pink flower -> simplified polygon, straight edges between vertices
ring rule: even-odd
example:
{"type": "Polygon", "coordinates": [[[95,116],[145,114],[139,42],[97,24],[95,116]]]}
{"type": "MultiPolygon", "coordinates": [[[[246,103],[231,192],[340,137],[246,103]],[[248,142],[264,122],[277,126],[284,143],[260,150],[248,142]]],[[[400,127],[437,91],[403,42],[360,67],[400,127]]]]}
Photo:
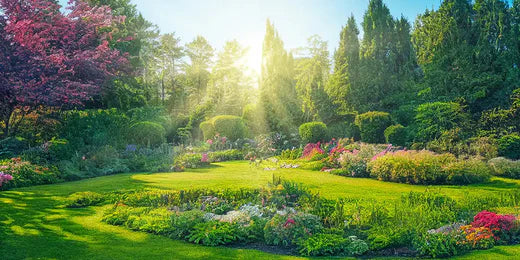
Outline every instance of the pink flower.
{"type": "Polygon", "coordinates": [[[210,145],[212,145],[213,144],[213,140],[211,139],[209,139],[205,142],[208,143],[210,145]]]}
{"type": "Polygon", "coordinates": [[[209,154],[205,153],[203,154],[202,155],[201,163],[202,162],[206,163],[209,162],[208,155],[209,154]]]}
{"type": "Polygon", "coordinates": [[[225,144],[227,140],[227,138],[226,137],[222,137],[222,144],[225,144]]]}

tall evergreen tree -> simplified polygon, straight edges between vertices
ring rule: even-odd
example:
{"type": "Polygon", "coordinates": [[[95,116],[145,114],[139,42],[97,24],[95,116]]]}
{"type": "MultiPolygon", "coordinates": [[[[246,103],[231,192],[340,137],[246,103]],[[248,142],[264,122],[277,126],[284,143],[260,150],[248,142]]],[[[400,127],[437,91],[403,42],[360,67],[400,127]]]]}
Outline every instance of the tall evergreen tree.
{"type": "Polygon", "coordinates": [[[352,14],[348,20],[347,24],[343,28],[340,34],[340,39],[339,46],[334,55],[334,72],[330,78],[328,85],[327,83],[326,91],[333,101],[335,105],[337,105],[340,112],[344,112],[352,110],[352,105],[347,100],[352,84],[358,80],[359,58],[360,53],[359,32],[354,16],[352,14]]]}
{"type": "Polygon", "coordinates": [[[268,128],[267,131],[281,132],[288,133],[297,125],[301,122],[301,115],[300,106],[295,88],[294,71],[294,57],[284,49],[283,43],[273,25],[268,19],[266,27],[266,33],[263,44],[262,67],[260,82],[260,106],[265,118],[265,121],[268,128]]]}

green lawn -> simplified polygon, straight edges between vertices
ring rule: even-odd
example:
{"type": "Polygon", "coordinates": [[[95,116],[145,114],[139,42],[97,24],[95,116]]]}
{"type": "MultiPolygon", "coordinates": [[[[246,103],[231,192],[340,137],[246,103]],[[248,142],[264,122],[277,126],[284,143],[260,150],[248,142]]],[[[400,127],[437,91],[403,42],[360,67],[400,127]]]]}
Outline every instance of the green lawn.
{"type": "MultiPolygon", "coordinates": [[[[381,182],[373,180],[348,178],[304,170],[293,170],[265,171],[250,167],[247,162],[229,162],[219,164],[211,168],[194,170],[181,173],[139,174],[123,174],[60,184],[32,187],[0,192],[0,259],[136,259],[269,259],[291,259],[295,257],[274,255],[254,250],[204,247],[149,234],[130,231],[125,228],[108,225],[101,222],[103,207],[92,207],[84,209],[67,209],[62,206],[64,200],[69,194],[80,191],[108,192],[118,190],[142,188],[177,189],[202,188],[220,189],[224,188],[261,187],[271,180],[273,173],[287,179],[304,183],[313,190],[328,198],[346,197],[384,200],[397,199],[403,192],[416,191],[424,191],[428,187],[381,182]]],[[[464,187],[448,186],[438,187],[445,193],[458,198],[465,193],[487,193],[520,188],[520,181],[516,181],[496,178],[489,184],[464,187]]],[[[520,245],[519,246],[497,247],[490,250],[474,252],[464,256],[460,259],[487,259],[520,258],[520,245]]]]}

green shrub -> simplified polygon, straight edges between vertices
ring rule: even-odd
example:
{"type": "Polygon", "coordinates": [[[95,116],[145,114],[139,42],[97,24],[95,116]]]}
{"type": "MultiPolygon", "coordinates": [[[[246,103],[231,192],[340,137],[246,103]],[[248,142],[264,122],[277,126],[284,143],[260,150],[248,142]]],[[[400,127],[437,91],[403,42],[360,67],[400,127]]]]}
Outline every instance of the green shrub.
{"type": "Polygon", "coordinates": [[[355,122],[358,127],[360,131],[361,141],[368,143],[384,143],[385,141],[384,131],[392,124],[391,115],[385,112],[373,111],[358,115],[355,122]]]}
{"type": "Polygon", "coordinates": [[[208,154],[209,160],[209,162],[220,162],[238,160],[243,160],[245,155],[242,151],[234,149],[230,150],[228,150],[212,152],[208,154]]]}
{"type": "Polygon", "coordinates": [[[470,160],[463,160],[455,162],[450,163],[443,167],[443,172],[447,173],[447,183],[455,185],[464,185],[476,183],[481,183],[487,181],[491,176],[489,168],[486,163],[480,160],[476,159],[470,160]]]}
{"type": "Polygon", "coordinates": [[[325,234],[321,233],[308,237],[307,239],[303,240],[298,243],[299,248],[298,252],[304,256],[341,256],[346,254],[346,249],[349,244],[349,240],[339,235],[333,234],[325,234]]]}
{"type": "Polygon", "coordinates": [[[421,151],[400,151],[379,157],[368,164],[368,168],[371,176],[379,180],[413,184],[446,184],[447,179],[447,175],[442,169],[443,166],[449,163],[455,162],[456,158],[450,154],[437,154],[425,150],[421,151]]]}
{"type": "Polygon", "coordinates": [[[496,176],[516,179],[520,179],[520,160],[515,161],[507,159],[502,157],[497,157],[499,158],[495,158],[488,161],[488,164],[491,170],[491,173],[496,176]]]}
{"type": "Polygon", "coordinates": [[[190,233],[193,228],[197,225],[204,222],[204,218],[205,212],[198,210],[192,210],[176,214],[171,217],[171,226],[174,228],[170,235],[173,238],[185,239],[190,233]]]}
{"type": "Polygon", "coordinates": [[[415,118],[415,122],[417,130],[416,137],[416,141],[427,142],[439,138],[443,132],[458,127],[462,129],[464,133],[470,132],[469,131],[470,116],[462,110],[464,109],[460,104],[452,102],[447,103],[443,102],[436,102],[432,103],[427,103],[420,105],[417,109],[417,114],[415,118]]]}
{"type": "Polygon", "coordinates": [[[227,245],[236,242],[241,239],[239,230],[237,225],[231,224],[226,222],[212,221],[196,224],[191,231],[189,236],[187,237],[189,241],[197,244],[201,244],[209,246],[227,245]]]}
{"type": "Polygon", "coordinates": [[[200,122],[199,128],[202,130],[203,134],[205,140],[213,139],[215,137],[216,133],[213,123],[211,120],[209,120],[201,123],[200,122]]]}
{"type": "Polygon", "coordinates": [[[283,151],[282,152],[279,158],[282,160],[296,160],[302,157],[303,148],[294,148],[292,149],[287,149],[283,151]]]}
{"type": "Polygon", "coordinates": [[[408,140],[407,135],[408,134],[406,128],[399,124],[397,125],[393,125],[389,127],[384,131],[384,135],[387,143],[397,146],[405,146],[407,141],[408,140]]]}
{"type": "Polygon", "coordinates": [[[307,123],[300,125],[299,130],[299,134],[301,138],[303,143],[307,144],[308,143],[314,143],[327,141],[328,137],[328,131],[327,127],[324,123],[320,122],[309,122],[311,123],[307,123]]]}
{"type": "Polygon", "coordinates": [[[86,146],[100,146],[109,145],[118,147],[118,146],[126,144],[127,132],[130,125],[130,119],[125,115],[116,109],[109,109],[105,110],[96,110],[70,111],[66,112],[62,118],[63,124],[60,130],[59,137],[68,140],[74,150],[79,150],[86,146]]]}
{"type": "Polygon", "coordinates": [[[65,206],[69,208],[81,208],[85,207],[98,205],[103,202],[104,202],[105,198],[102,194],[97,193],[93,192],[76,192],[78,193],[74,193],[67,198],[65,206]]]}
{"type": "Polygon", "coordinates": [[[129,228],[133,230],[146,232],[156,234],[167,235],[174,231],[174,229],[171,225],[171,221],[170,220],[173,213],[165,208],[149,208],[146,210],[141,212],[141,214],[133,214],[129,216],[125,224],[129,228]]]}
{"type": "Polygon", "coordinates": [[[350,236],[349,238],[350,242],[346,249],[348,254],[350,255],[359,256],[365,254],[368,250],[369,252],[369,245],[364,241],[360,239],[359,239],[355,236],[350,236]]]}
{"type": "Polygon", "coordinates": [[[237,116],[225,115],[220,115],[222,116],[217,116],[207,121],[203,122],[199,126],[203,132],[204,138],[205,140],[212,139],[217,134],[223,137],[227,137],[231,141],[235,141],[247,137],[247,128],[242,118],[237,116]]]}
{"type": "Polygon", "coordinates": [[[153,146],[157,146],[166,142],[165,136],[166,132],[163,126],[157,123],[145,121],[146,122],[140,122],[135,124],[130,127],[129,132],[130,141],[136,144],[146,146],[148,147],[153,146]]]}
{"type": "Polygon", "coordinates": [[[20,138],[8,137],[8,138],[1,140],[0,141],[0,160],[3,159],[10,159],[15,157],[22,153],[25,150],[29,148],[29,145],[24,139],[20,138]]]}
{"type": "Polygon", "coordinates": [[[459,254],[463,251],[459,244],[462,239],[458,235],[457,237],[457,232],[444,233],[440,233],[428,232],[426,235],[422,236],[415,243],[415,247],[417,248],[419,255],[435,258],[442,258],[454,256],[459,254]]]}
{"type": "Polygon", "coordinates": [[[520,159],[520,136],[517,134],[509,134],[511,135],[506,135],[502,137],[498,140],[498,151],[500,156],[503,156],[510,159],[516,159],[514,160],[520,159]]]}
{"type": "Polygon", "coordinates": [[[321,231],[323,227],[320,218],[314,215],[303,213],[298,213],[296,214],[276,215],[265,225],[264,232],[265,242],[269,245],[275,245],[287,247],[295,245],[299,239],[304,239],[321,231]]]}

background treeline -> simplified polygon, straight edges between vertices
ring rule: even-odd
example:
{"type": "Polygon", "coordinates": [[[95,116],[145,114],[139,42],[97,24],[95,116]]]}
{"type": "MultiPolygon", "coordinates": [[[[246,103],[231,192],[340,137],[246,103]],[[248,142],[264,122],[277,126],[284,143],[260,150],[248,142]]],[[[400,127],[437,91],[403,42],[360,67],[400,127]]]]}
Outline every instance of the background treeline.
{"type": "MultiPolygon", "coordinates": [[[[326,125],[319,140],[345,137],[372,143],[386,142],[411,148],[464,154],[473,149],[498,149],[500,154],[515,159],[519,157],[520,99],[519,81],[520,37],[520,1],[507,2],[502,0],[444,0],[438,10],[428,10],[418,16],[413,25],[404,17],[393,17],[382,0],[371,0],[360,26],[352,15],[339,34],[340,42],[333,54],[329,53],[327,43],[316,35],[309,38],[307,46],[293,50],[287,50],[273,24],[267,20],[263,49],[261,71],[257,82],[243,61],[248,50],[235,40],[227,42],[220,50],[214,49],[202,35],[185,44],[174,34],[160,34],[156,26],[145,20],[130,0],[87,0],[91,6],[109,5],[113,16],[126,16],[125,21],[111,25],[108,46],[125,54],[129,64],[126,69],[107,77],[100,91],[92,94],[86,102],[64,106],[35,99],[29,104],[15,106],[7,113],[2,113],[0,124],[4,140],[0,148],[3,158],[9,158],[30,147],[38,147],[53,140],[63,140],[71,150],[66,154],[76,156],[78,169],[84,156],[107,149],[106,154],[111,154],[110,149],[127,149],[129,144],[152,148],[164,143],[194,145],[213,138],[216,133],[235,140],[269,135],[279,143],[298,144],[293,140],[302,124],[319,121],[326,125]]],[[[7,6],[1,6],[7,16],[11,15],[7,6]]],[[[30,0],[36,4],[45,0],[30,0]]],[[[9,23],[0,23],[1,29],[9,23]]]]}

